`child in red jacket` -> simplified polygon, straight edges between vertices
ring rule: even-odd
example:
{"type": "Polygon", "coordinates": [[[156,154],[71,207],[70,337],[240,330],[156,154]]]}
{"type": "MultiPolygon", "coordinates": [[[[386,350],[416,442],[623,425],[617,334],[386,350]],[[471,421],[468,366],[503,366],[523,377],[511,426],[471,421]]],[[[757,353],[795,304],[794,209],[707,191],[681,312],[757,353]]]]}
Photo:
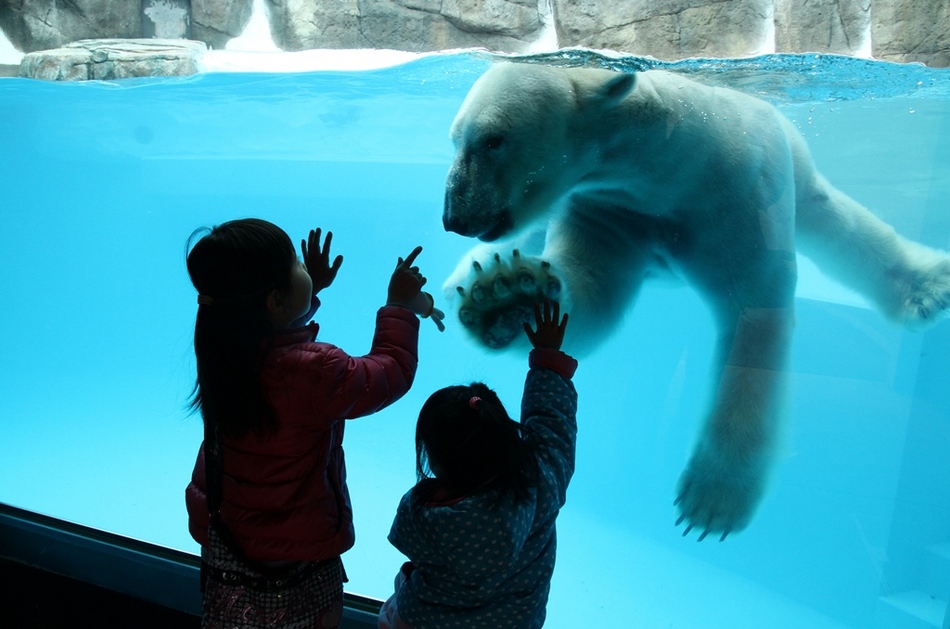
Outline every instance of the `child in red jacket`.
{"type": "Polygon", "coordinates": [[[330,262],[330,231],[321,248],[319,228],[301,242],[302,260],[298,259],[290,238],[279,227],[259,219],[241,219],[216,226],[193,245],[187,259],[188,272],[199,294],[194,341],[198,373],[192,405],[202,413],[206,434],[186,495],[190,533],[202,545],[203,627],[337,627],[342,616],[342,587],[345,577],[340,555],[355,543],[342,446],[345,419],[372,414],[402,397],[411,386],[417,366],[418,315],[432,317],[441,330],[442,312],[433,308],[432,296],[420,290],[426,281],[414,263],[422,247],[415,248],[405,260],[400,258],[390,280],[387,305],[378,310],[375,336],[369,355],[354,358],[333,345],[316,341],[318,325],[309,321],[318,306],[317,293],[332,284],[342,263],[342,255],[330,262]]]}

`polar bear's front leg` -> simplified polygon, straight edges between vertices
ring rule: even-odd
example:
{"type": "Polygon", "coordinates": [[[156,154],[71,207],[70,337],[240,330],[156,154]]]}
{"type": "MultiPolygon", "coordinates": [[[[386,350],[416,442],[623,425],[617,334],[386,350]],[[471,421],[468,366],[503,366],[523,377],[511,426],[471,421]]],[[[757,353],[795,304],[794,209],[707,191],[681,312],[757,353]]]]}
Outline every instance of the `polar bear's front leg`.
{"type": "Polygon", "coordinates": [[[686,523],[685,536],[694,528],[700,529],[700,540],[710,533],[721,534],[721,540],[747,526],[763,494],[774,452],[780,403],[785,382],[784,365],[794,317],[792,308],[746,308],[734,323],[735,334],[727,333],[718,348],[724,364],[720,369],[715,403],[690,460],[680,479],[676,503],[681,514],[677,524],[686,523]]]}
{"type": "MultiPolygon", "coordinates": [[[[710,423],[702,435],[680,479],[676,501],[680,514],[676,524],[686,523],[685,536],[694,528],[700,530],[700,541],[711,533],[721,534],[720,540],[724,540],[730,533],[740,531],[747,526],[763,493],[772,457],[774,435],[767,421],[760,417],[761,409],[754,407],[760,400],[750,401],[748,407],[737,397],[738,405],[710,423]]],[[[729,366],[723,374],[724,385],[741,390],[765,390],[774,387],[775,375],[763,370],[729,366]]]]}
{"type": "Polygon", "coordinates": [[[468,331],[483,344],[492,349],[503,349],[524,336],[523,323],[534,321],[534,305],[545,299],[555,300],[565,303],[567,296],[561,279],[549,262],[539,257],[522,255],[518,249],[512,249],[508,255],[502,255],[500,248],[476,248],[471,260],[450,277],[445,286],[447,292],[453,290],[457,293],[459,320],[468,331]]]}

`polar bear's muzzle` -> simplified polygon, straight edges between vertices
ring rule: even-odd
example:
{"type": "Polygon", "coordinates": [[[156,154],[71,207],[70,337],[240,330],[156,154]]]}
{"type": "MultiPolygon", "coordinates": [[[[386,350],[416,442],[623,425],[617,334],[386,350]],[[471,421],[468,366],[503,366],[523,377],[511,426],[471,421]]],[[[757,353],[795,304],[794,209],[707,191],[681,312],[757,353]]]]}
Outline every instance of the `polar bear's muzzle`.
{"type": "MultiPolygon", "coordinates": [[[[443,224],[445,230],[488,242],[496,240],[512,231],[515,226],[509,206],[505,201],[507,197],[497,186],[491,185],[478,175],[478,170],[458,155],[447,176],[444,201],[443,224]]],[[[465,152],[460,150],[460,155],[464,156],[465,152]]]]}
{"type": "Polygon", "coordinates": [[[510,232],[514,226],[511,217],[510,211],[505,208],[486,217],[479,216],[476,220],[470,220],[475,217],[471,213],[463,214],[453,210],[453,206],[447,193],[443,219],[443,226],[446,231],[455,233],[468,237],[473,237],[486,242],[495,241],[510,232]]]}
{"type": "Polygon", "coordinates": [[[492,242],[508,234],[513,229],[513,223],[511,219],[511,215],[507,208],[499,213],[499,220],[487,231],[477,236],[478,239],[487,242],[492,242]]]}

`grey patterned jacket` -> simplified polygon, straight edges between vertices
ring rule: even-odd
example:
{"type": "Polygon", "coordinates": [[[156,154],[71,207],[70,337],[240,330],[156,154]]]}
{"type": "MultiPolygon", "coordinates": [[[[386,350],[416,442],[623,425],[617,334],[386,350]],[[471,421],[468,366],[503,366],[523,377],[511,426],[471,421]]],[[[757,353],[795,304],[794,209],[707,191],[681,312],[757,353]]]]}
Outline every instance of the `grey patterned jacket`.
{"type": "Polygon", "coordinates": [[[400,620],[417,629],[441,627],[536,628],[542,627],[556,552],[555,520],[566,499],[566,490],[573,473],[575,460],[577,395],[571,380],[578,363],[571,357],[556,350],[536,349],[531,352],[522,405],[521,421],[526,427],[526,438],[536,440],[541,481],[527,502],[516,505],[510,497],[498,506],[498,496],[494,491],[470,496],[448,503],[428,503],[420,509],[411,509],[411,490],[402,498],[389,537],[390,542],[409,558],[415,568],[395,597],[400,620]]]}

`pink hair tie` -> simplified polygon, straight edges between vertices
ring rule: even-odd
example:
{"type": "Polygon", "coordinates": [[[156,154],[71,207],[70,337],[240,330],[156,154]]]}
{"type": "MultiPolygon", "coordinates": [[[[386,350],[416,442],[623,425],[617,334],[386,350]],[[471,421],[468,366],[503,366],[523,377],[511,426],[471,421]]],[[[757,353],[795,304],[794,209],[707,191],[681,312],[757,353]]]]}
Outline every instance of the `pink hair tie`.
{"type": "Polygon", "coordinates": [[[478,406],[478,402],[480,402],[481,398],[477,396],[474,396],[470,398],[469,403],[470,408],[475,409],[477,410],[478,406]]]}

